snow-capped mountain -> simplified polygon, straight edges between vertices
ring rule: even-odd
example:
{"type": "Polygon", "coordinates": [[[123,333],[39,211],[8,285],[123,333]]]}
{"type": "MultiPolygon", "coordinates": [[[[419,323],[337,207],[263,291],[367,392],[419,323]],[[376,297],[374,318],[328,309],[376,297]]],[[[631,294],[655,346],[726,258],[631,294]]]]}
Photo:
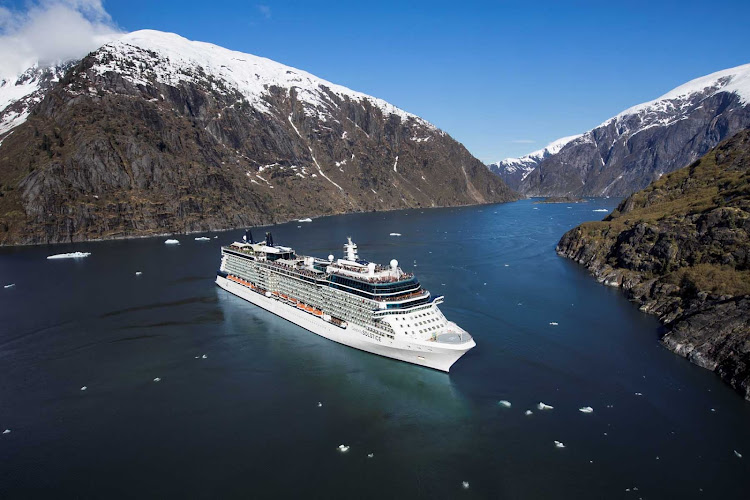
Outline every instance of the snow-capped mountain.
{"type": "Polygon", "coordinates": [[[545,159],[557,153],[568,143],[582,136],[579,134],[558,139],[552,142],[543,148],[518,158],[508,158],[488,165],[491,171],[498,175],[513,189],[517,190],[524,179],[545,159]]]}
{"type": "Polygon", "coordinates": [[[666,173],[690,164],[724,139],[745,128],[750,127],[750,63],[698,78],[676,88],[652,101],[633,106],[565,145],[557,152],[544,159],[528,173],[517,187],[524,194],[546,196],[552,195],[623,196],[643,188],[666,173]]]}
{"type": "Polygon", "coordinates": [[[0,184],[14,186],[0,203],[0,243],[68,241],[128,235],[227,228],[339,212],[471,204],[512,200],[518,196],[455,140],[426,121],[379,99],[340,86],[271,60],[156,31],[146,30],[127,34],[87,55],[46,91],[40,101],[17,113],[28,118],[3,137],[0,146],[0,184]]]}
{"type": "Polygon", "coordinates": [[[34,65],[20,74],[0,78],[0,138],[14,128],[26,121],[31,109],[42,100],[47,91],[58,82],[67,70],[71,67],[72,63],[60,63],[54,65],[46,66],[34,65]]]}

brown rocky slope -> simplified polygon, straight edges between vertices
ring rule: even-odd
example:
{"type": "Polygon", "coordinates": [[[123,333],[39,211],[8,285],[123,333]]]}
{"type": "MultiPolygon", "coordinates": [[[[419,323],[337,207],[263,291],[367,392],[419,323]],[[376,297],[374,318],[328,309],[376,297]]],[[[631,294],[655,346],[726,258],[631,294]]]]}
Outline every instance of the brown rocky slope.
{"type": "Polygon", "coordinates": [[[715,373],[750,400],[750,128],[729,139],[689,166],[671,173],[624,200],[612,214],[600,222],[585,223],[567,232],[558,243],[557,252],[587,267],[600,282],[619,287],[644,311],[657,315],[666,328],[662,341],[672,351],[715,373]]]}

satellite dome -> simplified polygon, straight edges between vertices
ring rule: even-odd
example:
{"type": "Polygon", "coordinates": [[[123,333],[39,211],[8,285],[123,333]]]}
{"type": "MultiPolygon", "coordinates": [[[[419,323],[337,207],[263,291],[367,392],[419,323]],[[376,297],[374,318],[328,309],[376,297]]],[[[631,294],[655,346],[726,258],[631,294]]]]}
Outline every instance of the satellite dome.
{"type": "Polygon", "coordinates": [[[333,262],[334,258],[335,257],[331,254],[329,254],[328,258],[329,262],[333,262]]]}
{"type": "Polygon", "coordinates": [[[398,261],[396,259],[392,259],[390,262],[390,266],[393,268],[397,268],[398,266],[398,261]]]}

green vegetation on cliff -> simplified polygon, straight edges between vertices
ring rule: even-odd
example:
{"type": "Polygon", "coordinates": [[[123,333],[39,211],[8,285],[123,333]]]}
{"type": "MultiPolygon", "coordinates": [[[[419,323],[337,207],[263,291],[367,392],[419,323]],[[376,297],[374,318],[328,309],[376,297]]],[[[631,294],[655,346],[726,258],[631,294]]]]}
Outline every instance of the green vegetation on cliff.
{"type": "Polygon", "coordinates": [[[603,283],[624,288],[631,300],[639,304],[642,310],[658,315],[668,330],[663,340],[668,347],[700,365],[715,371],[750,400],[750,130],[744,130],[715,148],[691,165],[667,175],[626,199],[604,221],[584,223],[565,234],[558,245],[557,252],[584,265],[603,283]]]}

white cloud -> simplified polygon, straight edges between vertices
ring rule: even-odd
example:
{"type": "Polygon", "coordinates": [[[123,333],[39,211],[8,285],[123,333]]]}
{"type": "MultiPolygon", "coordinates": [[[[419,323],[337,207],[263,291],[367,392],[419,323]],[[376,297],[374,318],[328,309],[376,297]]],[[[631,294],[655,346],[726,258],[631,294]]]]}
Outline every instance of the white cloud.
{"type": "Polygon", "coordinates": [[[256,6],[265,19],[270,19],[271,17],[271,10],[270,6],[266,5],[258,5],[256,6]]]}
{"type": "Polygon", "coordinates": [[[91,51],[114,39],[122,33],[116,26],[102,4],[101,0],[37,0],[26,4],[25,10],[11,10],[0,6],[0,78],[12,77],[38,62],[42,65],[81,58],[91,51]]]}

